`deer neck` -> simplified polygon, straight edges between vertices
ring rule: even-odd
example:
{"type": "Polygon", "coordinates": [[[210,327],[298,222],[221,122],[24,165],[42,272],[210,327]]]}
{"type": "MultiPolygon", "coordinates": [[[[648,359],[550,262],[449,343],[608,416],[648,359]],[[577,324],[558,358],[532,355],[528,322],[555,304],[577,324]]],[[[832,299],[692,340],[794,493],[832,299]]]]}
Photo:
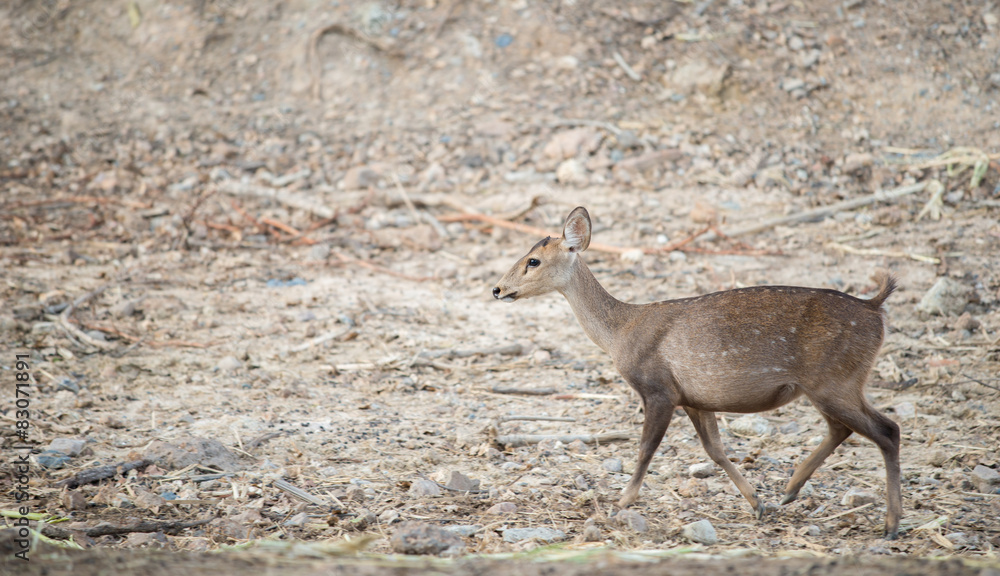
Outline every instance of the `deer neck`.
{"type": "Polygon", "coordinates": [[[618,344],[622,342],[625,328],[632,320],[636,306],[620,301],[608,293],[581,259],[577,258],[572,267],[570,280],[564,288],[559,291],[567,300],[584,331],[596,344],[608,353],[612,353],[618,344]]]}

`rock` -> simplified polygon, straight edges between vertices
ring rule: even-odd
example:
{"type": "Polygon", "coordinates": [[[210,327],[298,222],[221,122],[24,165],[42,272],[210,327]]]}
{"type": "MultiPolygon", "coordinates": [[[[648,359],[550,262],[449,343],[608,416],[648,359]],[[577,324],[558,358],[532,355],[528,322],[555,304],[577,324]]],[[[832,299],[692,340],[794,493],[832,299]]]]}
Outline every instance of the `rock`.
{"type": "Polygon", "coordinates": [[[346,488],[346,497],[349,501],[356,502],[365,502],[366,496],[363,488],[359,486],[353,485],[346,488]]]}
{"type": "Polygon", "coordinates": [[[581,439],[576,439],[569,443],[566,447],[566,451],[571,453],[580,454],[585,454],[589,452],[589,448],[581,439]]]}
{"type": "Polygon", "coordinates": [[[914,404],[911,402],[905,401],[894,405],[893,410],[899,418],[904,419],[913,418],[916,412],[914,404]]]}
{"type": "Polygon", "coordinates": [[[400,517],[399,513],[393,509],[387,509],[380,514],[377,518],[378,523],[381,525],[389,525],[394,523],[398,521],[400,517]]]}
{"type": "Polygon", "coordinates": [[[51,441],[47,448],[47,450],[59,452],[71,457],[76,457],[81,453],[86,444],[86,441],[81,439],[61,438],[56,438],[51,441]]]}
{"type": "Polygon", "coordinates": [[[623,469],[623,464],[621,460],[616,458],[609,458],[602,461],[601,467],[605,470],[612,473],[621,473],[623,469]]]}
{"type": "Polygon", "coordinates": [[[805,81],[797,78],[789,78],[783,78],[780,84],[781,89],[787,92],[793,92],[799,90],[804,90],[806,85],[805,81]]]}
{"type": "Polygon", "coordinates": [[[239,470],[239,459],[227,447],[217,440],[197,437],[187,437],[175,440],[171,443],[158,440],[152,442],[143,457],[154,462],[159,466],[168,470],[175,470],[194,465],[200,465],[220,469],[227,472],[239,470]]]}
{"type": "Polygon", "coordinates": [[[663,81],[665,87],[681,94],[690,94],[698,92],[711,96],[717,96],[721,93],[725,80],[729,74],[730,68],[728,63],[716,64],[701,60],[695,60],[679,66],[664,76],[663,81]]]}
{"type": "Polygon", "coordinates": [[[1000,473],[995,469],[977,463],[977,465],[972,472],[971,479],[973,483],[977,488],[980,493],[1000,493],[1000,473]]]}
{"type": "Polygon", "coordinates": [[[351,530],[362,532],[377,523],[377,518],[374,513],[367,509],[360,508],[356,512],[355,517],[350,519],[346,524],[346,527],[351,530]]]}
{"type": "Polygon", "coordinates": [[[500,515],[505,514],[513,514],[517,512],[517,505],[511,502],[500,502],[487,509],[486,514],[500,515]]]}
{"type": "Polygon", "coordinates": [[[648,531],[648,522],[639,512],[629,509],[624,509],[614,516],[614,521],[620,526],[628,528],[638,533],[643,533],[648,531]]]}
{"type": "Polygon", "coordinates": [[[796,421],[793,421],[786,424],[782,425],[778,428],[779,432],[783,434],[794,434],[799,432],[800,428],[796,421]]]}
{"type": "Polygon", "coordinates": [[[364,166],[350,168],[346,173],[339,186],[345,190],[351,190],[368,188],[375,185],[380,177],[374,169],[364,166]]]}
{"type": "Polygon", "coordinates": [[[45,450],[36,457],[37,461],[42,467],[50,469],[60,469],[70,461],[70,457],[60,451],[45,450]]]}
{"type": "Polygon", "coordinates": [[[428,523],[408,521],[399,525],[390,539],[390,546],[394,552],[402,554],[431,555],[446,555],[451,556],[463,554],[465,550],[465,544],[459,536],[448,530],[428,523]]]}
{"type": "Polygon", "coordinates": [[[875,159],[873,154],[869,153],[851,153],[846,156],[842,165],[842,172],[846,174],[854,174],[872,166],[875,159]]]}
{"type": "Polygon", "coordinates": [[[409,489],[409,495],[416,497],[433,497],[442,495],[442,491],[438,484],[429,480],[420,479],[413,482],[409,489]]]}
{"type": "Polygon", "coordinates": [[[592,524],[585,526],[583,534],[583,540],[586,542],[597,542],[603,540],[600,529],[595,525],[592,524]]]}
{"type": "Polygon", "coordinates": [[[305,512],[301,512],[292,516],[292,517],[282,523],[284,526],[293,527],[297,527],[301,528],[306,524],[309,518],[309,514],[305,512]]]}
{"type": "Polygon", "coordinates": [[[239,369],[244,365],[238,359],[233,356],[226,356],[219,361],[216,366],[216,370],[228,372],[239,369]]]}
{"type": "Polygon", "coordinates": [[[574,480],[574,484],[577,489],[584,491],[591,489],[589,483],[585,476],[581,474],[577,476],[574,480]]]}
{"type": "Polygon", "coordinates": [[[539,527],[535,528],[517,528],[507,529],[502,531],[503,541],[510,543],[516,543],[531,539],[541,542],[548,543],[558,542],[567,539],[567,535],[563,532],[556,529],[545,527],[539,527]]]}
{"type": "Polygon", "coordinates": [[[677,491],[680,496],[687,498],[694,498],[704,496],[708,491],[708,487],[703,479],[689,478],[679,483],[677,491]]]}
{"type": "Polygon", "coordinates": [[[970,288],[948,277],[940,277],[922,298],[916,307],[917,311],[930,315],[957,315],[962,313],[970,299],[970,288]]]}
{"type": "Polygon", "coordinates": [[[964,330],[971,331],[978,329],[982,324],[968,312],[964,312],[955,323],[954,329],[960,331],[964,330]]]}
{"type": "Polygon", "coordinates": [[[443,528],[461,537],[470,537],[483,530],[483,525],[456,525],[454,526],[446,526],[443,528]]]}
{"type": "Polygon", "coordinates": [[[713,525],[707,520],[701,520],[685,525],[682,529],[681,536],[693,542],[708,545],[715,545],[718,541],[716,531],[713,525]]]}
{"type": "Polygon", "coordinates": [[[875,494],[855,487],[848,490],[843,496],[841,504],[848,507],[853,508],[876,502],[878,498],[875,494]]]}
{"type": "Polygon", "coordinates": [[[742,416],[730,422],[729,427],[730,432],[738,435],[754,437],[758,437],[770,435],[774,433],[774,426],[765,418],[755,414],[742,416]]]}
{"type": "Polygon", "coordinates": [[[715,474],[715,466],[713,463],[704,462],[689,466],[689,476],[696,478],[707,478],[715,474]]]}
{"type": "Polygon", "coordinates": [[[814,525],[810,525],[799,530],[799,534],[802,536],[819,537],[822,535],[822,530],[818,526],[814,525]]]}
{"type": "Polygon", "coordinates": [[[480,480],[473,480],[458,471],[450,471],[444,484],[448,488],[455,490],[468,491],[478,490],[480,487],[480,480]]]}
{"type": "Polygon", "coordinates": [[[589,179],[587,171],[583,163],[579,159],[571,158],[560,163],[556,170],[556,178],[559,183],[564,184],[584,185],[588,183],[589,179]]]}
{"type": "Polygon", "coordinates": [[[600,131],[590,128],[578,128],[556,133],[546,145],[542,151],[545,156],[554,160],[563,160],[572,158],[582,151],[590,153],[598,148],[603,137],[600,131]]]}

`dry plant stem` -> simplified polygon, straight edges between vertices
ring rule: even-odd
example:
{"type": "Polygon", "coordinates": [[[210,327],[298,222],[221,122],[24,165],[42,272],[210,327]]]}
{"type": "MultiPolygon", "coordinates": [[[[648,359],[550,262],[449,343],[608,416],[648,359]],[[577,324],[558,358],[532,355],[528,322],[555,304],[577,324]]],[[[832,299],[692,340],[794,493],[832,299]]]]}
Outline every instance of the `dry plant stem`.
{"type": "Polygon", "coordinates": [[[598,434],[564,435],[534,435],[528,434],[500,435],[495,438],[495,442],[500,445],[512,447],[519,447],[537,444],[546,440],[556,440],[566,444],[579,440],[586,444],[599,444],[618,441],[634,440],[637,435],[623,431],[598,434]]]}
{"type": "Polygon", "coordinates": [[[76,532],[81,532],[92,538],[109,535],[117,535],[135,533],[147,533],[160,532],[171,533],[208,524],[213,518],[183,522],[161,521],[141,521],[132,525],[116,526],[106,523],[101,523],[96,526],[79,531],[66,530],[57,526],[46,524],[41,531],[44,536],[59,540],[69,540],[76,532]]]}
{"type": "Polygon", "coordinates": [[[114,198],[106,198],[91,196],[72,196],[63,198],[55,198],[37,201],[25,202],[16,202],[0,205],[0,212],[4,213],[10,210],[21,208],[26,208],[60,204],[89,204],[93,203],[100,204],[119,204],[131,208],[144,210],[152,208],[151,204],[122,200],[114,198]]]}
{"type": "Polygon", "coordinates": [[[318,497],[313,495],[306,491],[282,479],[277,479],[272,482],[273,486],[301,500],[315,505],[324,506],[329,506],[330,503],[318,497]]]}
{"type": "Polygon", "coordinates": [[[332,340],[335,340],[351,332],[355,327],[352,325],[343,330],[333,331],[314,338],[302,344],[289,349],[290,352],[300,352],[332,340]]]}
{"type": "Polygon", "coordinates": [[[112,350],[116,348],[114,344],[97,340],[91,337],[83,332],[69,321],[71,314],[81,305],[104,292],[112,284],[106,284],[96,289],[87,293],[73,301],[59,316],[59,322],[60,326],[74,337],[96,348],[103,350],[112,350]]]}
{"type": "Polygon", "coordinates": [[[568,422],[575,422],[577,419],[570,417],[544,416],[525,415],[511,415],[507,416],[503,416],[498,419],[499,422],[520,421],[545,421],[568,422]]]}
{"type": "Polygon", "coordinates": [[[642,76],[629,66],[620,53],[617,50],[613,52],[613,58],[620,68],[634,81],[638,82],[642,80],[642,76]]]}
{"type": "Polygon", "coordinates": [[[929,183],[921,182],[885,191],[881,190],[864,197],[847,200],[824,207],[783,217],[768,220],[755,224],[742,227],[727,231],[726,235],[732,237],[755,233],[778,226],[800,223],[824,217],[838,212],[850,210],[878,202],[887,202],[922,191],[929,183]]]}
{"type": "Polygon", "coordinates": [[[839,243],[832,242],[826,244],[826,247],[834,249],[842,252],[859,255],[883,256],[899,258],[908,258],[916,261],[934,264],[940,264],[939,258],[907,252],[887,251],[876,249],[862,249],[839,243]]]}
{"type": "MultiPolygon", "coordinates": [[[[246,196],[266,198],[284,205],[309,212],[324,220],[336,217],[336,212],[332,209],[317,202],[316,195],[312,195],[234,181],[225,181],[218,184],[219,191],[236,196],[246,196]]],[[[237,209],[242,214],[250,220],[256,223],[256,220],[237,209]]]]}
{"type": "Polygon", "coordinates": [[[499,386],[494,386],[491,391],[498,394],[514,394],[540,396],[555,394],[558,391],[554,388],[538,388],[534,389],[499,386]]]}
{"type": "Polygon", "coordinates": [[[120,473],[124,474],[134,469],[142,468],[151,463],[147,460],[137,460],[129,462],[121,462],[117,464],[100,466],[82,471],[76,474],[72,477],[55,483],[55,487],[64,487],[71,488],[113,477],[120,473]]]}

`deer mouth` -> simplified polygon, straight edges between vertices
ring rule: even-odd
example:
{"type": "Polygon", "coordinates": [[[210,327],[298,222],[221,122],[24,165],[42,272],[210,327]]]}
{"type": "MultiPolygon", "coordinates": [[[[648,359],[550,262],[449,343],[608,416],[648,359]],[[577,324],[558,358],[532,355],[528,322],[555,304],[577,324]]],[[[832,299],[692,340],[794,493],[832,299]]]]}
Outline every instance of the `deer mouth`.
{"type": "Polygon", "coordinates": [[[494,297],[499,300],[505,302],[512,302],[516,300],[518,295],[517,291],[501,296],[501,291],[499,287],[493,289],[493,293],[494,297]]]}

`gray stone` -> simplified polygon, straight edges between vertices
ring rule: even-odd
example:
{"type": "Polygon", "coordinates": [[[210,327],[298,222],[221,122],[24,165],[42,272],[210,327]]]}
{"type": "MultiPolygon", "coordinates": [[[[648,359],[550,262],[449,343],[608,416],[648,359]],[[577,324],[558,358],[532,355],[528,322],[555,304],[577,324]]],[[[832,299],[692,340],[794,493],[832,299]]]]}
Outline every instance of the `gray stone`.
{"type": "Polygon", "coordinates": [[[158,440],[152,442],[143,457],[154,462],[159,466],[168,470],[177,470],[193,465],[200,465],[220,469],[227,472],[239,470],[239,459],[227,447],[217,440],[197,437],[186,437],[177,439],[170,443],[158,440]]]}
{"type": "Polygon", "coordinates": [[[429,497],[440,496],[442,492],[441,488],[433,481],[421,479],[413,482],[409,489],[409,495],[416,497],[429,497]]]}
{"type": "Polygon", "coordinates": [[[445,529],[461,537],[470,537],[483,530],[483,525],[476,525],[466,525],[444,526],[445,529]]]}
{"type": "Polygon", "coordinates": [[[721,92],[725,81],[731,70],[727,62],[717,65],[701,60],[697,60],[680,65],[671,72],[664,76],[663,82],[666,88],[682,94],[690,94],[696,92],[700,92],[710,96],[716,96],[721,92]]]}
{"type": "Polygon", "coordinates": [[[609,458],[602,461],[601,467],[605,470],[612,473],[621,473],[623,469],[623,464],[621,460],[616,458],[609,458]]]}
{"type": "Polygon", "coordinates": [[[877,496],[873,493],[855,487],[848,490],[843,496],[841,504],[848,507],[853,508],[867,504],[876,502],[878,500],[877,496]]]}
{"type": "Polygon", "coordinates": [[[517,512],[517,508],[516,504],[509,502],[499,502],[488,509],[486,512],[488,514],[500,515],[505,514],[512,514],[517,512]]]}
{"type": "Polygon", "coordinates": [[[428,523],[408,521],[399,525],[391,537],[390,542],[391,547],[394,552],[404,554],[429,555],[459,555],[465,552],[465,544],[459,536],[448,530],[428,523]]]}
{"type": "Polygon", "coordinates": [[[741,436],[758,437],[770,435],[774,432],[774,426],[765,418],[755,414],[742,416],[730,422],[729,427],[730,432],[741,436]]]}
{"type": "Polygon", "coordinates": [[[450,471],[446,482],[444,483],[446,487],[454,490],[469,491],[478,490],[480,487],[480,481],[471,479],[458,471],[450,471]]]}
{"type": "Polygon", "coordinates": [[[930,315],[960,315],[964,310],[966,305],[970,300],[970,288],[959,282],[947,277],[940,277],[921,299],[916,307],[917,311],[930,315]]]}
{"type": "Polygon", "coordinates": [[[61,438],[56,438],[51,441],[47,448],[49,450],[59,452],[71,457],[79,456],[86,444],[86,441],[81,439],[61,438]]]}
{"type": "Polygon", "coordinates": [[[689,466],[689,475],[695,478],[707,478],[713,476],[715,473],[715,466],[713,463],[704,462],[689,466]]]}
{"type": "Polygon", "coordinates": [[[556,170],[556,178],[559,183],[563,184],[586,185],[589,181],[589,177],[586,169],[581,161],[575,158],[570,158],[560,163],[556,170]]]}
{"type": "Polygon", "coordinates": [[[718,541],[716,531],[713,525],[707,520],[701,520],[685,525],[682,529],[681,535],[685,538],[693,542],[708,545],[715,545],[718,541]]]}
{"type": "Polygon", "coordinates": [[[529,539],[547,543],[559,542],[565,540],[568,536],[563,532],[556,529],[545,527],[538,527],[536,528],[515,528],[503,530],[502,534],[504,542],[513,543],[521,542],[529,539]]]}
{"type": "Polygon", "coordinates": [[[648,531],[648,522],[639,512],[630,509],[620,510],[613,520],[620,526],[628,528],[638,533],[643,533],[648,531]]]}
{"type": "Polygon", "coordinates": [[[979,464],[972,470],[972,481],[976,486],[980,493],[996,493],[1000,492],[1000,472],[992,468],[979,464]]]}
{"type": "Polygon", "coordinates": [[[227,372],[241,368],[244,365],[238,359],[232,356],[226,356],[219,361],[216,366],[218,370],[227,372]]]}
{"type": "Polygon", "coordinates": [[[585,526],[583,534],[583,540],[586,542],[597,542],[603,540],[600,529],[595,525],[589,525],[585,526]]]}

